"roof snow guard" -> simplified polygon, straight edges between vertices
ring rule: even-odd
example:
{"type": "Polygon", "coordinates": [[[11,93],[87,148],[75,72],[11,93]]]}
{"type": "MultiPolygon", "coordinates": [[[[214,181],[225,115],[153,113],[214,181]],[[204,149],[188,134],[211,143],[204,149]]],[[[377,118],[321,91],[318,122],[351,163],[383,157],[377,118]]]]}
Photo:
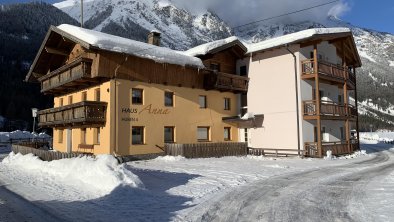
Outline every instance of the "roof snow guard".
{"type": "Polygon", "coordinates": [[[28,74],[26,77],[26,81],[31,80],[32,75],[35,77],[46,74],[44,68],[36,67],[40,59],[46,55],[42,55],[47,49],[47,45],[51,37],[55,34],[60,35],[63,39],[77,43],[87,49],[97,49],[119,53],[127,54],[142,58],[153,60],[159,63],[165,63],[186,66],[190,66],[198,68],[205,68],[201,60],[201,59],[178,52],[167,48],[155,46],[145,43],[92,30],[82,28],[66,24],[64,24],[57,27],[51,26],[36,57],[31,66],[28,74]]]}
{"type": "Polygon", "coordinates": [[[233,36],[228,38],[215,41],[203,44],[196,47],[190,49],[184,52],[183,53],[183,54],[191,56],[203,56],[209,54],[213,54],[224,50],[234,46],[238,46],[245,52],[247,52],[247,48],[237,37],[233,36]]]}

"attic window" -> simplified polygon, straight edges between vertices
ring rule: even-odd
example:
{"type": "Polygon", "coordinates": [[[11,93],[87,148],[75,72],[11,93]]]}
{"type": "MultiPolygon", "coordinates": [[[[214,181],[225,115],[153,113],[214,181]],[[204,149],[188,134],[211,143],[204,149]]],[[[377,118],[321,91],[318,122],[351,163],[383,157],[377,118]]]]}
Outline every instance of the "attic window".
{"type": "Polygon", "coordinates": [[[210,65],[210,69],[213,71],[218,72],[220,72],[220,64],[216,63],[211,63],[210,65]]]}

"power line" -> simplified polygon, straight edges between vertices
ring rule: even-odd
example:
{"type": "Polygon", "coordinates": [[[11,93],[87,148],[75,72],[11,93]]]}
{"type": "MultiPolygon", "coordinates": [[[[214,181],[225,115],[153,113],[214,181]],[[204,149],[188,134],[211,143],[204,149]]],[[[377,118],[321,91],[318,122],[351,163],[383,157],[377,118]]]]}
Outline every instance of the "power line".
{"type": "Polygon", "coordinates": [[[279,18],[285,16],[294,14],[305,11],[320,7],[331,4],[337,2],[341,1],[340,0],[337,0],[333,1],[317,5],[310,7],[295,11],[279,15],[270,17],[255,21],[241,25],[239,25],[231,28],[235,29],[246,26],[253,24],[259,23],[264,21],[271,20],[277,18],[279,18]]]}

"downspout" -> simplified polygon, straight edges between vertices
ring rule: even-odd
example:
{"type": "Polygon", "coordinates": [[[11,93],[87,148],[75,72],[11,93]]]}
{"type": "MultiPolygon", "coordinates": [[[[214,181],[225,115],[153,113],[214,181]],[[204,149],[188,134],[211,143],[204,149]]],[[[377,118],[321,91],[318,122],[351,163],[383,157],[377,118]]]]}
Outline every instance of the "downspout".
{"type": "Polygon", "coordinates": [[[115,81],[114,92],[115,95],[114,104],[115,111],[114,112],[115,119],[114,126],[115,124],[114,131],[114,137],[115,151],[114,155],[117,156],[118,150],[118,144],[117,127],[117,91],[117,81],[118,71],[121,66],[128,60],[128,55],[126,55],[124,60],[117,66],[114,72],[113,80],[115,81]]]}
{"type": "Polygon", "coordinates": [[[295,80],[295,84],[296,102],[296,106],[297,124],[297,130],[298,152],[298,156],[302,155],[301,154],[300,139],[300,130],[299,109],[298,89],[298,80],[297,63],[297,58],[295,54],[289,49],[289,45],[287,43],[285,46],[287,51],[293,56],[294,60],[294,64],[295,80]]]}

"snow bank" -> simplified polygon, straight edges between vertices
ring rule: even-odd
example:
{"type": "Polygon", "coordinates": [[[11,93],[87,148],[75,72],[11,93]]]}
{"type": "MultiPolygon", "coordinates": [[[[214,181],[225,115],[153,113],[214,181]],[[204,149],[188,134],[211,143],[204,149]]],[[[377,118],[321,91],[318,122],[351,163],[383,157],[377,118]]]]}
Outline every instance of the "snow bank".
{"type": "Polygon", "coordinates": [[[367,150],[359,150],[361,151],[357,151],[352,154],[347,155],[339,157],[337,158],[340,159],[350,159],[357,158],[363,156],[368,156],[367,152],[365,151],[367,150]]]}
{"type": "Polygon", "coordinates": [[[9,142],[12,138],[12,140],[16,140],[21,139],[19,140],[28,139],[33,139],[37,138],[42,139],[46,139],[50,140],[51,138],[52,137],[44,133],[37,134],[26,131],[22,131],[18,130],[17,131],[9,132],[0,132],[0,142],[9,142]]]}
{"type": "Polygon", "coordinates": [[[89,157],[82,157],[69,159],[65,159],[48,162],[43,161],[31,154],[25,155],[10,153],[1,163],[13,168],[17,168],[36,175],[37,179],[46,181],[47,176],[57,181],[63,182],[70,185],[76,186],[82,190],[95,190],[105,194],[109,193],[118,186],[127,186],[135,188],[142,188],[143,184],[137,176],[125,168],[125,165],[119,165],[116,159],[110,155],[100,155],[95,158],[89,157]]]}
{"type": "Polygon", "coordinates": [[[182,53],[186,54],[184,55],[194,56],[198,56],[205,55],[210,52],[210,51],[223,46],[227,44],[235,42],[240,40],[236,37],[235,36],[227,38],[203,44],[196,47],[190,49],[182,53]]]}
{"type": "Polygon", "coordinates": [[[389,143],[393,143],[394,141],[394,132],[373,132],[371,133],[360,133],[360,139],[365,140],[375,141],[389,143]]]}
{"type": "Polygon", "coordinates": [[[316,28],[314,29],[310,29],[290,34],[260,42],[259,43],[251,44],[248,47],[248,52],[246,53],[251,53],[260,51],[292,43],[312,37],[315,35],[322,34],[343,33],[351,32],[352,31],[348,28],[316,28]]]}
{"type": "Polygon", "coordinates": [[[186,160],[186,158],[181,156],[160,156],[154,159],[154,160],[158,161],[169,162],[175,162],[179,161],[186,160]]]}
{"type": "Polygon", "coordinates": [[[57,27],[57,28],[70,35],[76,38],[93,46],[97,47],[101,49],[120,53],[124,53],[136,56],[141,58],[150,59],[160,63],[164,63],[175,64],[185,66],[187,65],[192,66],[199,68],[204,68],[202,61],[198,58],[191,56],[186,55],[170,49],[128,39],[92,30],[86,29],[71,25],[63,24],[57,27]]]}

